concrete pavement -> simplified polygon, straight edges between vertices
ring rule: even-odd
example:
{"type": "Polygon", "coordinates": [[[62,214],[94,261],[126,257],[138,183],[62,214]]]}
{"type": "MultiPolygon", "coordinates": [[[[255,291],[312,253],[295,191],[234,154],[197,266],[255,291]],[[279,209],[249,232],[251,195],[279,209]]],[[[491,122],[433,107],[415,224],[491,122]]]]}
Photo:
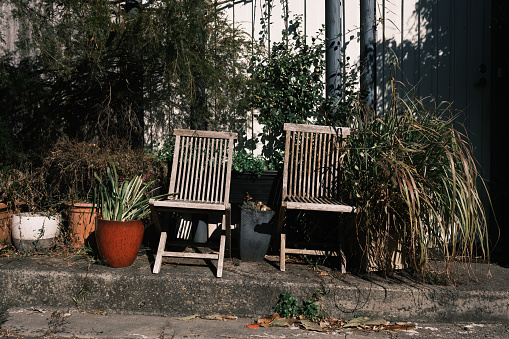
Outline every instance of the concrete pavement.
{"type": "Polygon", "coordinates": [[[272,338],[276,339],[291,338],[339,338],[360,339],[417,338],[462,338],[466,336],[470,338],[509,338],[509,332],[506,326],[502,324],[461,323],[417,323],[414,328],[407,330],[342,329],[326,333],[306,330],[297,326],[287,327],[250,328],[246,325],[254,324],[254,320],[250,318],[240,318],[232,320],[209,320],[198,318],[193,319],[173,317],[135,315],[101,314],[81,313],[75,310],[57,311],[29,309],[10,310],[9,320],[1,327],[0,338],[97,338],[101,339],[112,338],[132,339],[195,338],[199,339],[218,338],[272,338]]]}
{"type": "MultiPolygon", "coordinates": [[[[168,259],[157,275],[151,274],[152,253],[143,249],[132,267],[117,269],[109,268],[93,262],[86,256],[76,255],[61,257],[42,255],[27,257],[0,257],[0,281],[1,305],[9,308],[9,317],[1,328],[10,332],[3,337],[11,335],[40,336],[45,334],[81,338],[221,338],[263,338],[324,337],[333,335],[293,328],[252,329],[245,326],[253,322],[252,317],[270,316],[274,311],[273,307],[282,292],[287,292],[301,301],[318,294],[320,307],[327,316],[347,321],[357,316],[377,317],[392,322],[417,322],[416,330],[406,331],[369,333],[370,338],[402,337],[414,333],[418,338],[437,337],[436,333],[450,333],[443,338],[461,337],[466,333],[473,338],[474,333],[490,338],[509,338],[506,326],[509,322],[509,268],[479,264],[468,266],[461,264],[454,268],[456,286],[426,285],[411,279],[402,272],[387,279],[374,274],[362,275],[344,274],[322,267],[316,267],[288,262],[286,272],[279,272],[276,256],[259,263],[225,260],[223,278],[215,278],[214,262],[208,264],[202,260],[168,259]],[[201,316],[214,315],[237,316],[237,320],[219,321],[201,319],[178,320],[193,314],[201,316]],[[62,318],[53,320],[58,326],[48,333],[54,312],[62,318]]],[[[348,338],[367,335],[363,331],[341,329],[336,335],[348,338]]]]}

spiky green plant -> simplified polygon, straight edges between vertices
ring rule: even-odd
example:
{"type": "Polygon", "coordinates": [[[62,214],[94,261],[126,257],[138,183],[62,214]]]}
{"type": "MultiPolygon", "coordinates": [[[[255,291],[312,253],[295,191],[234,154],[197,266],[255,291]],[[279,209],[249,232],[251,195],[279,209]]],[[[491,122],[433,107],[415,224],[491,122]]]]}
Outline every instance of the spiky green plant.
{"type": "MultiPolygon", "coordinates": [[[[96,173],[95,176],[99,183],[94,193],[94,208],[100,211],[103,220],[108,220],[125,221],[142,219],[150,213],[149,204],[149,197],[154,181],[144,182],[142,175],[138,175],[128,180],[124,180],[120,183],[114,164],[111,161],[111,168],[107,167],[107,175],[109,180],[109,184],[104,182],[96,173]]],[[[155,197],[152,199],[160,199],[167,196],[167,194],[155,197]]]]}
{"type": "Polygon", "coordinates": [[[391,101],[382,116],[370,111],[359,102],[352,114],[350,125],[355,128],[349,143],[349,151],[344,160],[344,198],[360,208],[355,218],[357,235],[363,237],[363,250],[381,270],[390,269],[391,254],[390,244],[396,242],[402,244],[408,264],[425,270],[431,257],[443,258],[445,263],[458,256],[470,258],[478,252],[484,256],[489,256],[486,217],[477,187],[483,187],[483,182],[477,170],[470,143],[466,135],[459,132],[449,105],[444,104],[431,108],[393,79],[390,83],[391,101]]]}

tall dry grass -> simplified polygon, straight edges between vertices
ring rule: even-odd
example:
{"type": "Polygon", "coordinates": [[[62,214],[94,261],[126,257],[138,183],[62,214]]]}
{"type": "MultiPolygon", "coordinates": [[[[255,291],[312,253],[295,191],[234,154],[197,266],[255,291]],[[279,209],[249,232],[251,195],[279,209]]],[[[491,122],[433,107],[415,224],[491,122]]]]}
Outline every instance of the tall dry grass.
{"type": "Polygon", "coordinates": [[[394,79],[389,84],[391,100],[383,116],[367,109],[359,99],[352,112],[350,123],[354,129],[348,145],[349,150],[344,160],[342,199],[360,208],[355,218],[356,235],[360,241],[362,254],[382,270],[390,271],[394,244],[400,244],[407,266],[415,267],[422,272],[429,268],[431,259],[442,259],[448,272],[450,262],[459,256],[470,259],[476,256],[489,257],[489,248],[486,216],[478,189],[485,189],[484,183],[477,170],[469,137],[457,128],[451,106],[445,103],[430,107],[394,79]]]}

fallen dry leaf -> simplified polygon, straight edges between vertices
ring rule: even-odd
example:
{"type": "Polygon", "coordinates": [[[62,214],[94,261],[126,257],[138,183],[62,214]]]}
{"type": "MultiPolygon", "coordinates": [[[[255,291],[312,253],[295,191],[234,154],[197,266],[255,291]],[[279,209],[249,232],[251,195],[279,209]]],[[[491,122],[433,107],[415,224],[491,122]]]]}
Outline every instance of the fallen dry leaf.
{"type": "Polygon", "coordinates": [[[390,325],[386,326],[386,329],[391,330],[410,330],[415,328],[415,325],[413,324],[397,325],[398,324],[394,325],[390,325]]]}
{"type": "Polygon", "coordinates": [[[271,324],[272,326],[283,327],[289,327],[290,325],[291,324],[287,321],[286,320],[288,319],[276,319],[278,320],[274,320],[271,324]]]}
{"type": "Polygon", "coordinates": [[[377,326],[386,325],[388,322],[384,319],[380,318],[378,319],[370,319],[364,322],[364,325],[369,326],[377,326]]]}
{"type": "Polygon", "coordinates": [[[325,331],[325,328],[320,324],[315,323],[311,321],[304,319],[303,318],[300,322],[303,328],[307,330],[314,331],[322,332],[325,331]]]}
{"type": "Polygon", "coordinates": [[[203,316],[202,319],[211,320],[220,320],[224,321],[231,320],[236,320],[239,318],[235,316],[219,315],[210,315],[208,316],[203,316]]]}
{"type": "Polygon", "coordinates": [[[270,327],[270,326],[272,322],[280,317],[278,313],[274,313],[272,316],[259,318],[257,322],[257,324],[263,327],[270,327]]]}
{"type": "Polygon", "coordinates": [[[194,319],[198,317],[198,315],[194,314],[192,315],[181,318],[176,318],[179,320],[183,320],[185,321],[194,319]]]}
{"type": "Polygon", "coordinates": [[[370,318],[368,317],[356,317],[358,318],[354,318],[347,322],[343,327],[346,328],[363,327],[365,326],[365,322],[370,320],[370,318]]]}

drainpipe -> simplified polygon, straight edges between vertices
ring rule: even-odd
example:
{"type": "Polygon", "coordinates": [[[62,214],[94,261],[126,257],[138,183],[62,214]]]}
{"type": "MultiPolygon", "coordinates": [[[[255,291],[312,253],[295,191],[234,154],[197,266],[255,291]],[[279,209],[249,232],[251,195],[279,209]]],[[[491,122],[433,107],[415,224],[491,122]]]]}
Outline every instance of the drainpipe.
{"type": "Polygon", "coordinates": [[[366,92],[367,96],[365,100],[366,105],[372,110],[376,111],[376,9],[375,0],[360,0],[360,20],[361,24],[360,29],[360,58],[362,67],[362,71],[360,79],[360,84],[361,90],[366,92]]]}
{"type": "Polygon", "coordinates": [[[326,92],[327,98],[334,99],[339,99],[341,96],[339,91],[341,84],[341,66],[342,52],[341,48],[342,32],[342,13],[341,9],[342,5],[341,0],[325,0],[325,26],[326,44],[326,75],[327,83],[326,92]]]}

